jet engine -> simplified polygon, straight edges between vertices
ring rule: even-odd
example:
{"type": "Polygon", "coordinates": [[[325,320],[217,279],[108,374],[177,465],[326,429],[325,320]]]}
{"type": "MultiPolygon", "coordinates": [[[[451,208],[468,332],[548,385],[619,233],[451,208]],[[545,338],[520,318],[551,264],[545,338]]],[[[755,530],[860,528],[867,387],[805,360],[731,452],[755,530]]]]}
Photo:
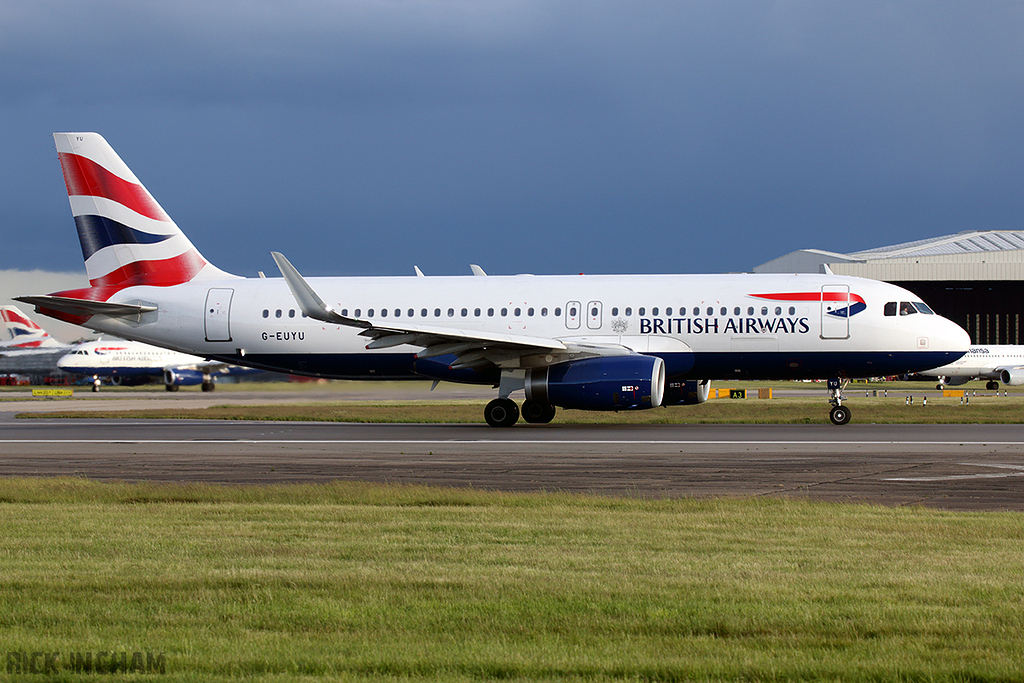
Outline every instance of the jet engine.
{"type": "Polygon", "coordinates": [[[653,408],[661,405],[665,389],[665,363],[658,357],[642,355],[623,355],[619,356],[604,356],[531,369],[527,372],[525,382],[526,398],[537,403],[572,409],[617,411],[653,408]]]}
{"type": "Polygon", "coordinates": [[[673,381],[666,384],[663,405],[693,405],[703,403],[708,400],[712,380],[686,380],[684,381],[673,381]]]}
{"type": "Polygon", "coordinates": [[[1024,371],[1015,368],[1013,369],[1004,369],[1000,371],[1000,380],[1005,384],[1011,386],[1018,386],[1024,384],[1024,371]]]}
{"type": "Polygon", "coordinates": [[[200,384],[204,381],[204,373],[198,370],[186,369],[166,369],[164,372],[164,383],[168,386],[192,386],[200,384]]]}

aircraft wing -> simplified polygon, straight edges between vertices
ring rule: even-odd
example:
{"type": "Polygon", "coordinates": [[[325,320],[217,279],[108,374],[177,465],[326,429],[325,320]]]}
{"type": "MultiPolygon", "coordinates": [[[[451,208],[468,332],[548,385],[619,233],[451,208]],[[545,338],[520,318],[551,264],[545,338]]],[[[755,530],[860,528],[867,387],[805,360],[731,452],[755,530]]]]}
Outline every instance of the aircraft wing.
{"type": "Polygon", "coordinates": [[[389,322],[385,325],[378,325],[368,321],[341,316],[320,297],[284,256],[278,252],[271,252],[297,303],[304,314],[311,318],[332,324],[362,328],[361,335],[370,338],[367,349],[381,349],[404,345],[422,347],[416,358],[429,358],[447,355],[457,355],[457,361],[451,365],[452,369],[476,368],[491,364],[503,367],[525,367],[523,362],[526,357],[537,356],[536,360],[525,365],[549,365],[571,357],[630,354],[634,352],[624,346],[580,343],[566,343],[557,339],[532,336],[469,330],[426,324],[389,322]]]}

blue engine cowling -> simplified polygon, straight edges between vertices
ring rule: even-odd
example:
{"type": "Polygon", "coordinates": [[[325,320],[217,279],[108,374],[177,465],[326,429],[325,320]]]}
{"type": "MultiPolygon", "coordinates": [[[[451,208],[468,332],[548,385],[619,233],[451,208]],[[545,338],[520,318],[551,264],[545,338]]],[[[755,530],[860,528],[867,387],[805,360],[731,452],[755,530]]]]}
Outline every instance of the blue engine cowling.
{"type": "Polygon", "coordinates": [[[170,386],[192,386],[202,384],[204,380],[204,374],[202,371],[190,369],[168,369],[164,371],[164,384],[170,386]]]}
{"type": "Polygon", "coordinates": [[[592,358],[527,370],[525,387],[527,400],[571,409],[594,410],[628,410],[652,408],[661,405],[665,387],[665,363],[658,357],[642,355],[623,355],[592,358]]]}
{"type": "Polygon", "coordinates": [[[671,381],[666,384],[663,405],[693,405],[703,403],[708,400],[711,384],[711,380],[686,380],[684,381],[671,381]]]}

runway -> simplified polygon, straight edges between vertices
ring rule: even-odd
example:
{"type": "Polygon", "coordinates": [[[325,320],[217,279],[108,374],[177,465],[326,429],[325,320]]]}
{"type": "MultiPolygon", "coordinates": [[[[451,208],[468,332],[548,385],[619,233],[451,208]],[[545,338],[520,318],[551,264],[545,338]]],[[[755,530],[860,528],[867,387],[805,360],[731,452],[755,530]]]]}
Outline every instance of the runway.
{"type": "Polygon", "coordinates": [[[564,491],[647,497],[767,496],[970,510],[1024,510],[1024,425],[667,425],[645,426],[522,425],[502,431],[479,425],[365,425],[330,423],[236,422],[181,420],[16,420],[8,413],[0,418],[0,476],[80,476],[100,480],[244,483],[319,482],[350,480],[518,491],[564,491]]]}

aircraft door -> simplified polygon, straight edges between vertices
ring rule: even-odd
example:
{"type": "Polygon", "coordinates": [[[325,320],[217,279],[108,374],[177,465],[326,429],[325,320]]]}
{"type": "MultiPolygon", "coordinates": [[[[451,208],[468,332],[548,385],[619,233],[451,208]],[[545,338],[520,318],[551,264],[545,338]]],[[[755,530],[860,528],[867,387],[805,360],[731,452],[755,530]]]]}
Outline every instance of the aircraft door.
{"type": "Polygon", "coordinates": [[[820,335],[822,339],[847,339],[851,336],[849,330],[850,290],[848,285],[823,285],[821,291],[821,331],[820,335]]]}
{"type": "Polygon", "coordinates": [[[225,288],[210,288],[206,299],[205,316],[205,331],[206,341],[231,341],[229,320],[230,316],[230,308],[233,295],[233,289],[225,288]]]}
{"type": "Polygon", "coordinates": [[[599,301],[592,301],[587,303],[587,320],[588,328],[594,330],[600,329],[602,326],[602,303],[599,301]]]}
{"type": "Polygon", "coordinates": [[[571,301],[566,304],[565,313],[565,320],[567,329],[579,329],[581,325],[581,315],[582,315],[580,302],[575,301],[571,301]]]}

